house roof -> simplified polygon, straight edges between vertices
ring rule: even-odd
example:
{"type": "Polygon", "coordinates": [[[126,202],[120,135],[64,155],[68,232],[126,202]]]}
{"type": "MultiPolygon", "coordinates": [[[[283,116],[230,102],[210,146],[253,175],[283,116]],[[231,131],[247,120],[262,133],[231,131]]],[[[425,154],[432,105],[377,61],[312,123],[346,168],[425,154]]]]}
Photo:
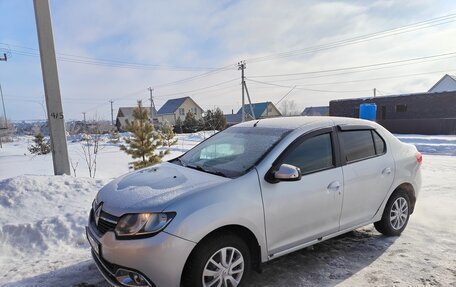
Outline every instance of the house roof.
{"type": "MultiPolygon", "coordinates": [[[[127,122],[127,120],[131,120],[130,121],[133,119],[133,111],[137,108],[135,107],[119,107],[119,109],[116,117],[118,122],[119,122],[121,126],[124,126],[127,122]]],[[[150,107],[142,107],[149,111],[150,111],[150,107]]],[[[155,108],[154,109],[153,111],[155,115],[157,112],[155,108]]],[[[150,115],[148,112],[148,117],[150,117],[150,115]]]]}
{"type": "MultiPolygon", "coordinates": [[[[261,102],[259,103],[252,103],[253,113],[254,111],[255,118],[260,118],[262,114],[266,111],[267,108],[269,103],[273,104],[270,102],[261,102]]],[[[246,104],[244,105],[246,114],[251,115],[252,115],[250,105],[248,104],[246,104]]],[[[242,106],[237,113],[237,114],[242,115],[242,106]]]]}
{"type": "MultiPolygon", "coordinates": [[[[135,107],[119,107],[119,108],[117,115],[118,119],[119,117],[132,118],[133,114],[133,111],[137,108],[135,107]]],[[[148,110],[150,110],[150,107],[142,107],[148,110]]],[[[156,114],[157,112],[155,108],[154,107],[154,111],[152,111],[156,114]]]]}
{"type": "Polygon", "coordinates": [[[196,106],[202,110],[204,110],[190,97],[184,97],[180,98],[177,98],[168,100],[163,106],[159,109],[157,114],[172,114],[184,103],[186,99],[190,99],[196,106]]]}
{"type": "Polygon", "coordinates": [[[451,79],[456,85],[456,76],[447,74],[445,74],[439,81],[430,88],[428,92],[432,92],[441,82],[447,78],[451,79]]]}
{"type": "Polygon", "coordinates": [[[228,125],[229,124],[233,124],[240,123],[241,121],[242,115],[240,114],[226,114],[224,115],[225,117],[228,125]]]}
{"type": "Polygon", "coordinates": [[[302,113],[303,116],[328,116],[329,114],[329,106],[318,106],[314,107],[306,107],[302,113]]]}

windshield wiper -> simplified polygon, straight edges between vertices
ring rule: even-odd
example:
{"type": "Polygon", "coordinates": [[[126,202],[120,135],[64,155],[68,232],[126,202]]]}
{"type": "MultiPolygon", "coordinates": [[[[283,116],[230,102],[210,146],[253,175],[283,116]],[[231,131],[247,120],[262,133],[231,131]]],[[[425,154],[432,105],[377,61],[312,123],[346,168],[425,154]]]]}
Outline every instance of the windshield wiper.
{"type": "Polygon", "coordinates": [[[224,177],[228,177],[222,172],[214,170],[210,170],[206,169],[199,165],[183,165],[186,167],[190,168],[204,172],[220,176],[224,177]]]}
{"type": "Polygon", "coordinates": [[[180,158],[174,158],[176,159],[172,159],[171,162],[178,162],[180,165],[185,167],[186,165],[182,159],[180,158]]]}

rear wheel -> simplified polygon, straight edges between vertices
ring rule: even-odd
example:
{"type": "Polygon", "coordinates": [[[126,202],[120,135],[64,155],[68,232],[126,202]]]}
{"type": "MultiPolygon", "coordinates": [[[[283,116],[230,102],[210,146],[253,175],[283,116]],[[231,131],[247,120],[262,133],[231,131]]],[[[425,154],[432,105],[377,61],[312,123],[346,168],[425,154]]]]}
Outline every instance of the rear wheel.
{"type": "Polygon", "coordinates": [[[387,236],[399,236],[405,228],[408,222],[411,209],[410,208],[410,200],[406,192],[399,190],[394,192],[388,201],[383,212],[382,219],[374,224],[375,228],[381,233],[387,236]]]}
{"type": "Polygon", "coordinates": [[[250,272],[251,266],[251,259],[248,245],[242,239],[235,235],[229,234],[212,237],[205,240],[197,245],[196,249],[192,253],[183,275],[183,284],[187,287],[191,286],[200,287],[236,287],[241,286],[250,272]]]}

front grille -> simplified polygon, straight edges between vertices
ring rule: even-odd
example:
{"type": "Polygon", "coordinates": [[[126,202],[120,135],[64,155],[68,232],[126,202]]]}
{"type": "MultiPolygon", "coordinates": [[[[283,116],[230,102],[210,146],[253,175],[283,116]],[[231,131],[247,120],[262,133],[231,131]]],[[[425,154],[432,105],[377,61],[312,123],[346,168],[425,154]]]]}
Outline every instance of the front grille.
{"type": "Polygon", "coordinates": [[[95,213],[92,209],[90,216],[90,219],[91,223],[99,233],[99,235],[103,235],[107,232],[110,231],[114,231],[115,228],[119,219],[119,218],[107,213],[103,211],[101,211],[100,217],[98,221],[98,224],[96,224],[95,219],[95,213]]]}
{"type": "Polygon", "coordinates": [[[102,234],[104,234],[109,231],[114,231],[116,224],[109,222],[100,217],[97,227],[98,231],[102,234]]]}

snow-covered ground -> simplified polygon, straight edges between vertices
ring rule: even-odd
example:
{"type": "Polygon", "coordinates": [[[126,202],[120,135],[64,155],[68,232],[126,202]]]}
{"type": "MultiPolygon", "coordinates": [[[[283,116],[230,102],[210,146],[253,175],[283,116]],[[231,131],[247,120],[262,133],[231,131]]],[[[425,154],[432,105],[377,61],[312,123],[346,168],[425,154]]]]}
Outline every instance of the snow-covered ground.
{"type": "MultiPolygon", "coordinates": [[[[11,143],[6,143],[0,151],[0,180],[20,175],[28,174],[53,175],[52,158],[51,154],[37,156],[29,154],[27,147],[33,144],[33,137],[20,137],[11,143]]],[[[120,143],[116,144],[110,143],[108,136],[101,138],[99,152],[97,162],[96,178],[100,178],[107,179],[117,177],[130,171],[127,163],[133,160],[127,154],[119,149],[120,143]]],[[[214,133],[209,131],[190,134],[183,134],[177,135],[178,143],[170,148],[170,154],[166,155],[163,160],[168,160],[178,156],[214,133]]],[[[81,141],[69,141],[68,144],[69,157],[75,166],[77,163],[76,174],[79,177],[88,177],[89,173],[84,158],[81,141]]],[[[72,169],[72,175],[75,175],[72,169]]]]}
{"type": "MultiPolygon", "coordinates": [[[[399,238],[386,238],[369,226],[266,263],[261,274],[253,274],[247,285],[254,286],[456,286],[456,194],[456,136],[443,136],[397,135],[401,140],[416,144],[424,154],[423,171],[424,184],[414,213],[405,232],[399,238]]],[[[76,176],[52,176],[52,160],[50,156],[29,156],[26,148],[32,138],[19,138],[16,142],[6,144],[0,151],[0,268],[0,286],[88,286],[83,283],[95,286],[108,286],[96,269],[90,258],[88,245],[83,232],[92,200],[99,188],[112,178],[128,171],[129,157],[119,150],[118,146],[104,142],[99,157],[96,179],[87,178],[88,173],[80,154],[82,150],[79,142],[69,143],[70,156],[79,162],[76,176]]],[[[167,158],[175,157],[193,146],[209,135],[200,134],[178,135],[179,141],[167,158]]]]}

